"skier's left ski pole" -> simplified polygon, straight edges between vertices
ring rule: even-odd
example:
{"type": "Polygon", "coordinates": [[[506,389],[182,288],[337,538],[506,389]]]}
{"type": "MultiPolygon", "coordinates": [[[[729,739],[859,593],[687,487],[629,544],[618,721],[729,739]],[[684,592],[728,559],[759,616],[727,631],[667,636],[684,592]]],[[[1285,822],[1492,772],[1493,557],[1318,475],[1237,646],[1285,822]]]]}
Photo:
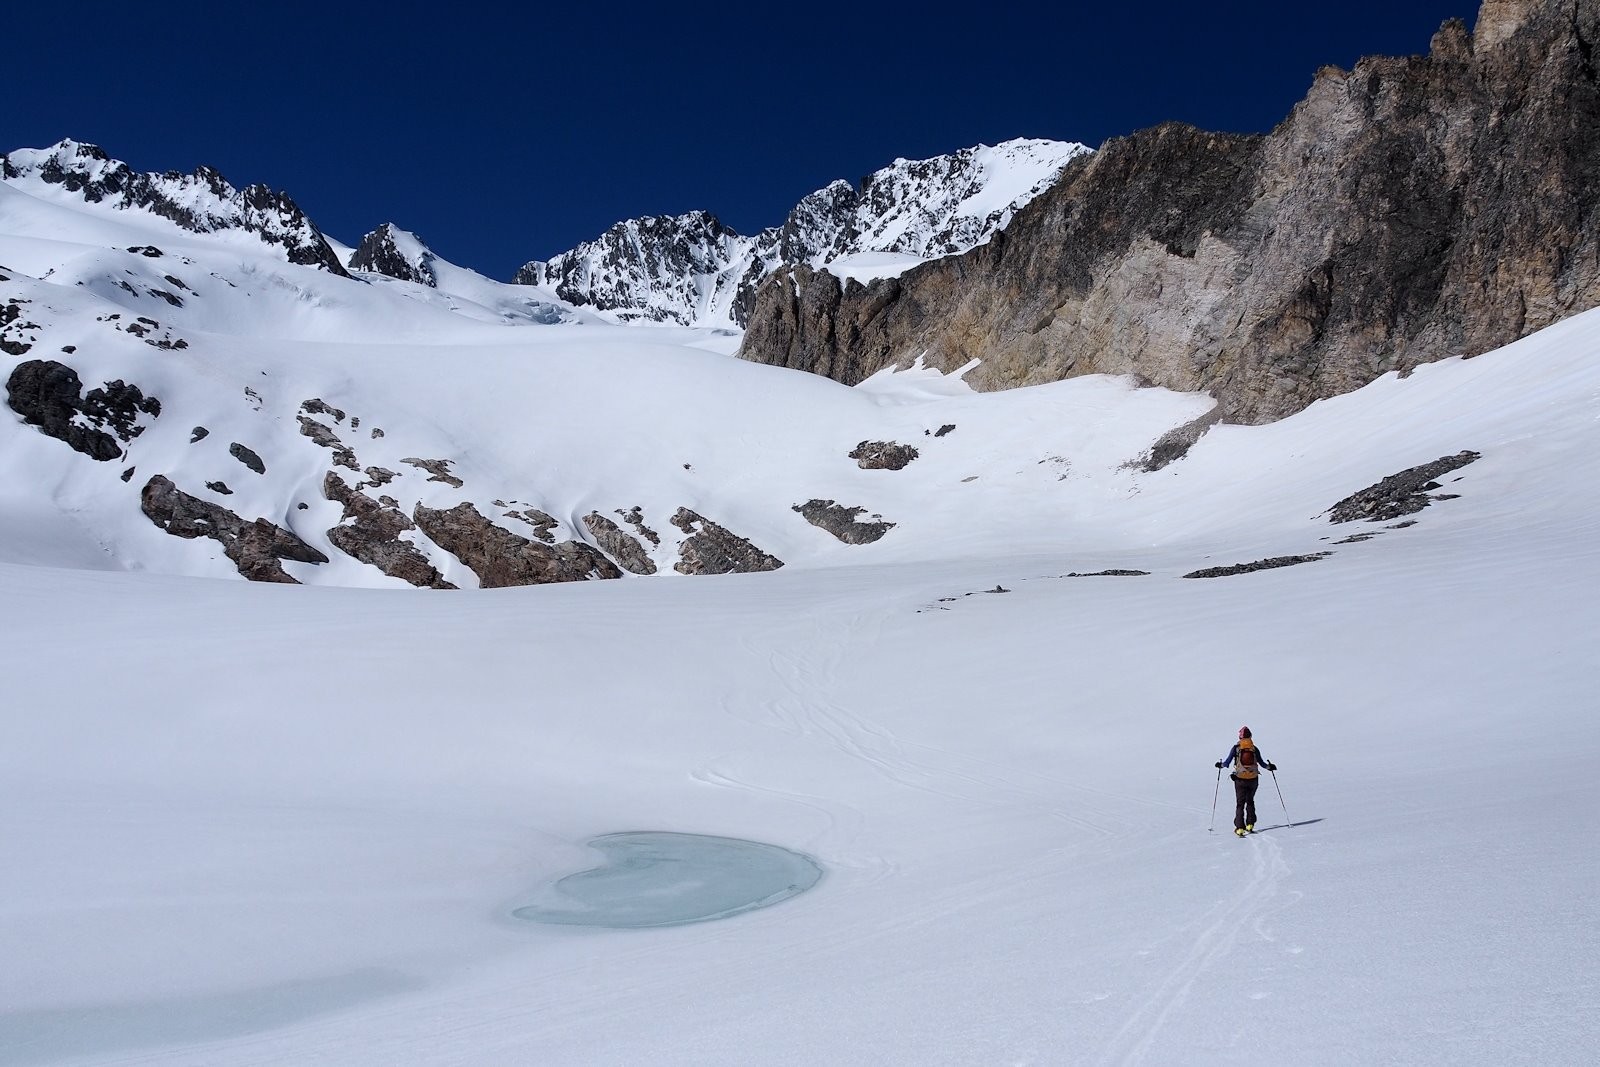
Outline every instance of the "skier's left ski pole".
{"type": "Polygon", "coordinates": [[[1208,832],[1214,832],[1215,810],[1216,812],[1217,801],[1220,791],[1220,781],[1221,769],[1219,765],[1217,772],[1217,785],[1214,791],[1214,799],[1210,822],[1208,825],[1208,832]]]}
{"type": "Polygon", "coordinates": [[[1276,778],[1276,773],[1274,768],[1270,772],[1273,778],[1274,784],[1280,798],[1280,804],[1283,808],[1285,816],[1285,821],[1290,827],[1294,826],[1287,813],[1286,805],[1284,805],[1281,789],[1276,778]]]}

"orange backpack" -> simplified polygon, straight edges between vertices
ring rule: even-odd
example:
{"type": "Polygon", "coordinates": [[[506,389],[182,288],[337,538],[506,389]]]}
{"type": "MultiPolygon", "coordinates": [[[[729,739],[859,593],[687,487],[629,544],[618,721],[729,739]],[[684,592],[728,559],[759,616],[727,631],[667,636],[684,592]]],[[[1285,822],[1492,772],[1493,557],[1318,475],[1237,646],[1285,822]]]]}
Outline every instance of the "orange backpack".
{"type": "Polygon", "coordinates": [[[1257,754],[1256,750],[1251,739],[1246,738],[1240,740],[1238,744],[1237,765],[1237,774],[1239,778],[1249,779],[1258,777],[1259,769],[1257,754]]]}

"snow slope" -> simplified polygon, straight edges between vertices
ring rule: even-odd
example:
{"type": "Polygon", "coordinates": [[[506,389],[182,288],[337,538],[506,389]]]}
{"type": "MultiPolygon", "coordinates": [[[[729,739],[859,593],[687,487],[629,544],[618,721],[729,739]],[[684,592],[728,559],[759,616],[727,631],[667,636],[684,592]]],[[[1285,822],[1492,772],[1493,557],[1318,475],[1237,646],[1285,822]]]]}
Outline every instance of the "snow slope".
{"type": "MultiPolygon", "coordinates": [[[[0,775],[8,861],[0,869],[0,1063],[1115,1063],[1584,1062],[1595,1043],[1599,797],[1590,768],[1600,753],[1592,706],[1596,627],[1600,315],[1589,314],[1478,360],[1436,363],[1265,427],[1219,429],[1130,495],[1064,503],[1023,480],[1011,487],[1037,514],[1014,541],[976,511],[940,556],[684,581],[620,581],[460,595],[304,588],[0,563],[7,698],[0,775]],[[739,836],[807,851],[827,868],[821,885],[783,905],[704,925],[616,931],[517,923],[509,914],[548,881],[590,865],[583,842],[602,833],[643,829],[739,836]],[[1205,581],[1178,577],[1195,566],[1327,547],[1326,506],[1386,473],[1465,448],[1483,453],[1416,522],[1302,566],[1205,581]],[[1245,841],[1208,831],[1216,760],[1243,721],[1281,771],[1259,796],[1266,832],[1245,841]],[[1151,570],[1146,577],[1058,578],[1108,566],[1151,570]]],[[[889,426],[907,416],[1048,425],[1074,390],[1097,396],[1096,409],[1143,398],[1092,380],[995,396],[960,396],[938,381],[871,408],[889,426]]],[[[1124,455],[1148,435],[1109,417],[1065,457],[1124,455]]],[[[818,386],[795,377],[791,406],[818,386]]],[[[992,455],[986,474],[1023,469],[992,455]]]]}
{"type": "MultiPolygon", "coordinates": [[[[1140,493],[1143,478],[1124,468],[1165,431],[1207,410],[1212,401],[1104,379],[1013,396],[981,397],[929,370],[889,374],[854,390],[826,380],[726,358],[735,338],[712,329],[620,327],[434,259],[437,287],[366,273],[350,279],[200,241],[161,224],[134,230],[125,215],[44,202],[0,182],[0,301],[20,309],[7,334],[28,349],[4,357],[0,371],[35,358],[64,362],[90,387],[115,381],[133,382],[164,405],[114,462],[94,463],[8,413],[1,425],[0,496],[31,531],[48,527],[62,564],[222,577],[234,569],[212,542],[178,542],[140,512],[139,492],[153,474],[169,477],[185,492],[289,529],[332,560],[324,566],[290,565],[295,578],[313,584],[404,586],[341,553],[328,539],[342,509],[323,495],[331,454],[300,431],[307,402],[320,400],[361,423],[322,419],[356,454],[355,468],[388,470],[403,511],[469,502],[498,520],[533,507],[559,520],[560,537],[586,540],[581,517],[638,509],[660,540],[648,549],[661,573],[672,574],[687,535],[669,522],[681,507],[705,514],[790,565],[924,558],[989,549],[1002,526],[1012,543],[1051,546],[1060,538],[1061,515],[1140,493]],[[845,545],[793,510],[811,500],[832,500],[897,525],[877,544],[845,545]],[[863,470],[849,454],[867,439],[911,443],[922,454],[903,471],[863,470]],[[463,486],[447,485],[407,465],[412,458],[447,459],[463,486]],[[266,471],[249,473],[228,451],[238,443],[262,457],[266,471]]],[[[32,534],[0,546],[0,558],[50,563],[32,534]]],[[[449,555],[423,541],[418,544],[450,581],[477,584],[449,555]]]]}
{"type": "Polygon", "coordinates": [[[907,1063],[1583,1063],[1599,1042],[1599,734],[1592,711],[1600,609],[1600,312],[1585,314],[1488,356],[1430,364],[1264,427],[1214,427],[1178,462],[1152,473],[1128,464],[1211,402],[1100,377],[983,396],[927,369],[884,374],[855,387],[731,359],[718,332],[510,314],[498,291],[334,275],[248,244],[0,183],[0,307],[16,305],[0,374],[33,358],[70,361],[88,386],[124,379],[163,399],[116,462],[97,462],[0,411],[0,847],[0,1064],[907,1063]],[[660,576],[481,592],[463,562],[422,538],[414,541],[462,592],[417,592],[338,551],[327,537],[341,510],[321,494],[332,457],[297,428],[312,397],[344,413],[319,416],[410,505],[541,506],[577,539],[583,514],[638,507],[660,534],[660,576]],[[824,877],[791,900],[716,922],[634,931],[536,924],[513,915],[596,861],[591,839],[634,830],[740,837],[814,856],[824,877]],[[212,502],[293,528],[331,562],[287,565],[305,587],[244,583],[212,543],[167,536],[139,512],[140,485],[159,472],[212,502]],[[1329,506],[1392,473],[1466,450],[1482,457],[1440,478],[1432,505],[1402,521],[1330,525],[1329,506]],[[684,537],[665,518],[685,506],[719,520],[787,563],[774,573],[672,577],[684,537]],[[1258,795],[1263,833],[1241,842],[1228,833],[1227,785],[1212,767],[1245,722],[1281,771],[1258,795]],[[897,524],[875,543],[847,546],[791,510],[811,498],[830,498],[897,524]],[[848,454],[863,440],[913,443],[921,454],[902,470],[862,470],[848,454]],[[1188,580],[1198,568],[1332,552],[1283,569],[1188,580]],[[405,457],[450,458],[459,489],[405,464],[405,457]],[[264,475],[230,456],[230,442],[255,450],[264,475]]]}

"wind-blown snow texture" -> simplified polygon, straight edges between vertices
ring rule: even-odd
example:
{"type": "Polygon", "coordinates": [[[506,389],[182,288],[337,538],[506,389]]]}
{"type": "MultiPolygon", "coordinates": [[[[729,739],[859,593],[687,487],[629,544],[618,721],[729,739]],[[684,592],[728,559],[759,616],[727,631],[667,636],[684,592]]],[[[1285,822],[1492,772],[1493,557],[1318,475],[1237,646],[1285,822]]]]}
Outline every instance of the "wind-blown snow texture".
{"type": "Polygon", "coordinates": [[[644,320],[728,328],[743,326],[759,281],[781,265],[805,264],[861,279],[896,275],[923,261],[965,251],[985,242],[1008,223],[1016,211],[1055,182],[1065,164],[1090,150],[1082,144],[1016,138],[993,147],[982,145],[926,160],[900,160],[864,178],[859,191],[840,179],[802,199],[783,224],[752,236],[739,235],[708,212],[622,221],[595,240],[546,261],[530,262],[517,273],[516,282],[551,288],[565,300],[602,311],[618,321],[644,320]]]}
{"type": "Polygon", "coordinates": [[[119,380],[161,400],[160,415],[132,406],[116,460],[97,461],[0,408],[0,812],[0,1064],[893,1063],[1584,1063],[1598,1042],[1599,735],[1592,711],[1600,609],[1600,312],[1583,315],[1482,358],[1433,363],[1262,427],[1218,426],[1158,473],[1129,463],[1211,402],[1100,376],[982,396],[926,370],[879,376],[857,387],[734,360],[715,330],[608,325],[557,300],[433,261],[437,286],[297,265],[249,234],[199,234],[156,214],[0,181],[0,378],[32,360],[70,364],[86,392],[119,380]],[[525,924],[513,916],[561,878],[597,865],[587,840],[631,830],[746,838],[815,856],[827,874],[795,899],[723,921],[649,931],[525,924]],[[466,565],[414,528],[398,535],[463,592],[416,591],[336,548],[327,530],[356,520],[323,493],[329,471],[405,512],[470,504],[506,528],[594,547],[591,512],[638,536],[659,576],[480,592],[466,565]],[[141,485],[159,474],[204,501],[294,532],[331,562],[283,564],[307,589],[242,582],[219,544],[163,534],[140,510],[141,485]],[[1482,458],[1444,474],[1413,523],[1330,523],[1330,507],[1389,475],[1471,450],[1482,458]],[[716,521],[787,564],[773,573],[680,579],[680,508],[716,521]],[[1259,794],[1264,834],[1228,836],[1227,787],[1211,766],[1245,722],[1280,772],[1259,794]],[[817,499],[896,524],[877,542],[848,545],[792,509],[817,499]],[[903,470],[862,470],[848,454],[865,441],[915,446],[903,470]],[[1328,551],[1313,564],[1186,582],[1193,570],[1328,551]]]}

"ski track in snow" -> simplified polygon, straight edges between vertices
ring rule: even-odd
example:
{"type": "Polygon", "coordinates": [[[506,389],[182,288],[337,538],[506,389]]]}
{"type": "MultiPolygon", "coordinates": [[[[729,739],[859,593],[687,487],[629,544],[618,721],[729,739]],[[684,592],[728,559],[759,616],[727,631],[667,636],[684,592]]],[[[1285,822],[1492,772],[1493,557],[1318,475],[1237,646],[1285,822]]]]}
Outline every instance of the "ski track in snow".
{"type": "Polygon", "coordinates": [[[1171,1014],[1184,1004],[1192,989],[1211,971],[1224,963],[1239,947],[1241,936],[1249,931],[1265,942],[1273,939],[1265,926],[1284,878],[1292,873],[1277,842],[1254,835],[1248,839],[1251,864],[1236,893],[1213,906],[1204,916],[1179,928],[1172,940],[1177,943],[1164,956],[1161,976],[1144,988],[1123,1024],[1110,1036],[1095,1061],[1106,1066],[1145,1063],[1171,1014]]]}

